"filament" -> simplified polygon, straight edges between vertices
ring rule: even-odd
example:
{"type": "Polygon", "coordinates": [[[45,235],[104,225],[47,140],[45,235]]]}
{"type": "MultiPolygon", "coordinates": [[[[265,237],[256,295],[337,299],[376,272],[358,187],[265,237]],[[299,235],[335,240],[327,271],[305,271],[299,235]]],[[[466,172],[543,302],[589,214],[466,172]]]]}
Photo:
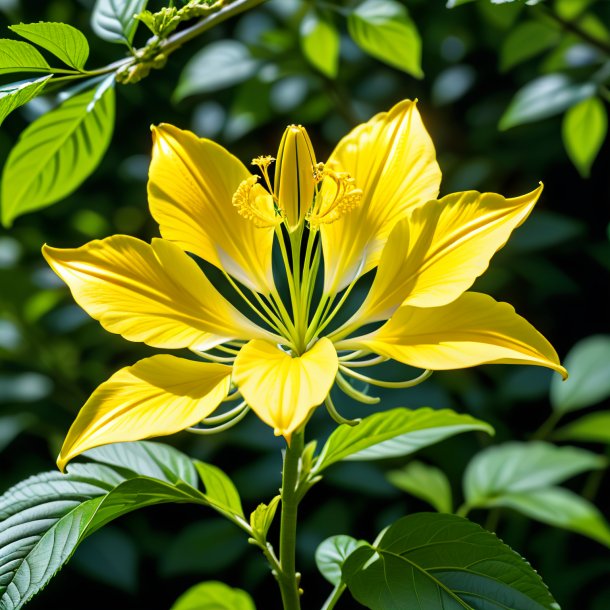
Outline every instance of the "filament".
{"type": "Polygon", "coordinates": [[[378,380],[361,374],[348,368],[346,365],[340,364],[339,369],[344,373],[349,376],[364,382],[381,387],[398,389],[401,388],[408,388],[413,387],[421,383],[430,377],[432,374],[432,370],[424,370],[424,372],[414,379],[403,381],[388,381],[378,380]]]}
{"type": "Polygon", "coordinates": [[[366,404],[376,404],[380,402],[380,398],[368,395],[363,392],[356,390],[339,372],[336,377],[337,386],[347,395],[359,402],[366,404]]]}
{"type": "MultiPolygon", "coordinates": [[[[245,406],[245,401],[240,405],[241,409],[232,419],[219,425],[206,428],[194,427],[190,427],[186,429],[189,432],[201,435],[209,435],[219,433],[231,428],[241,421],[247,414],[250,410],[251,407],[245,406]]],[[[211,418],[207,418],[208,423],[211,418]]],[[[206,422],[205,418],[202,423],[206,422]]]]}
{"type": "Polygon", "coordinates": [[[345,418],[339,414],[335,407],[329,394],[326,398],[324,402],[328,412],[332,419],[339,424],[344,424],[350,426],[356,426],[361,422],[361,418],[351,419],[345,418]]]}

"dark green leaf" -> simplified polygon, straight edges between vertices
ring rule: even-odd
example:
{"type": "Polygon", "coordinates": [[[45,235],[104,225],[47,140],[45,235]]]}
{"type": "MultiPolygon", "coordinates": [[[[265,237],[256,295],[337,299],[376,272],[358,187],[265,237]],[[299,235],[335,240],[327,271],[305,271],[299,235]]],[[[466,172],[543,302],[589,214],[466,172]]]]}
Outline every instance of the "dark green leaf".
{"type": "Polygon", "coordinates": [[[555,439],[577,441],[605,443],[610,443],[610,412],[596,412],[585,415],[556,431],[553,436],[555,439]]]}
{"type": "Polygon", "coordinates": [[[189,589],[171,606],[170,610],[255,610],[255,606],[250,596],[244,591],[240,589],[232,588],[220,582],[213,581],[198,584],[189,589]]]}
{"type": "Polygon", "coordinates": [[[5,74],[19,72],[43,72],[48,73],[52,70],[49,65],[42,55],[31,45],[25,42],[6,39],[0,39],[0,74],[5,74]]]}
{"type": "Polygon", "coordinates": [[[333,78],[337,76],[339,61],[340,37],[339,33],[333,22],[315,11],[310,11],[301,22],[300,33],[301,46],[305,56],[312,65],[328,77],[333,78]]]}
{"type": "Polygon", "coordinates": [[[338,535],[325,539],[318,547],[315,554],[316,565],[321,574],[333,585],[337,586],[341,583],[342,577],[341,571],[345,559],[356,549],[367,544],[366,542],[357,540],[347,535],[338,535]]]}
{"type": "Polygon", "coordinates": [[[145,10],[148,0],[97,0],[91,18],[91,25],[93,30],[99,37],[110,42],[130,45],[132,41],[139,23],[133,16],[145,10]]]}
{"type": "Polygon", "coordinates": [[[528,21],[520,24],[511,30],[504,41],[500,51],[500,66],[501,70],[505,71],[522,62],[533,57],[546,50],[554,46],[558,41],[560,37],[560,33],[557,29],[551,28],[548,24],[536,21],[528,21]]]}
{"type": "Polygon", "coordinates": [[[206,497],[220,508],[238,516],[244,518],[243,510],[239,494],[234,484],[224,472],[216,466],[198,461],[196,461],[195,466],[204,485],[206,497]]]}
{"type": "Polygon", "coordinates": [[[23,105],[35,97],[41,92],[45,84],[53,75],[47,75],[35,80],[24,81],[16,83],[0,86],[0,126],[8,115],[17,108],[23,105]]]}

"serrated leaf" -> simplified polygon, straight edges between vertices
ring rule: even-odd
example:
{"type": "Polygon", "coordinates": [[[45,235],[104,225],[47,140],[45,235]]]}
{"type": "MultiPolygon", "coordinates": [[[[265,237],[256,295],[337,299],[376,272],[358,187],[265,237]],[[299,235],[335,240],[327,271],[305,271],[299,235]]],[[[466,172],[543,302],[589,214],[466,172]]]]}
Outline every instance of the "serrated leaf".
{"type": "Polygon", "coordinates": [[[595,83],[589,82],[576,83],[564,74],[556,73],[539,77],[530,82],[516,93],[502,117],[499,124],[500,130],[505,130],[515,126],[544,119],[560,113],[577,103],[594,95],[597,87],[595,83]]]}
{"type": "Polygon", "coordinates": [[[610,412],[595,412],[583,416],[558,430],[553,434],[553,438],[559,440],[566,440],[586,442],[610,443],[610,412]]]}
{"type": "Polygon", "coordinates": [[[139,23],[133,16],[145,10],[148,0],[97,0],[91,18],[91,26],[94,32],[101,38],[109,42],[131,45],[139,23]]]}
{"type": "Polygon", "coordinates": [[[562,136],[566,151],[582,177],[588,177],[593,163],[606,137],[608,126],[608,119],[604,104],[598,97],[591,97],[571,107],[565,114],[562,127],[562,136]]]}
{"type": "Polygon", "coordinates": [[[343,564],[348,556],[359,547],[367,545],[366,541],[358,540],[346,535],[338,535],[327,538],[317,548],[315,554],[315,561],[319,571],[333,586],[337,586],[341,583],[342,577],[341,571],[343,564]]]}
{"type": "Polygon", "coordinates": [[[0,39],[0,74],[5,74],[19,72],[43,72],[47,73],[51,71],[51,67],[35,47],[25,42],[6,39],[0,39]]]}
{"type": "Polygon", "coordinates": [[[234,484],[224,472],[219,468],[213,465],[204,463],[199,461],[195,461],[195,466],[204,485],[206,497],[216,505],[225,509],[229,512],[244,518],[243,510],[239,494],[234,484]]]}
{"type": "Polygon", "coordinates": [[[414,460],[401,469],[388,472],[387,479],[396,487],[432,505],[438,512],[451,513],[453,508],[451,487],[448,478],[440,469],[414,460]]]}
{"type": "Polygon", "coordinates": [[[45,207],[65,197],[75,190],[96,168],[108,146],[113,132],[115,99],[114,94],[114,81],[105,80],[97,87],[69,98],[58,107],[37,119],[22,133],[17,143],[11,151],[3,170],[1,198],[2,204],[2,221],[5,226],[10,226],[15,218],[27,212],[45,207]]]}
{"type": "Polygon", "coordinates": [[[265,540],[269,529],[273,521],[281,496],[277,495],[268,504],[260,503],[250,516],[250,525],[256,537],[261,540],[265,540]]]}
{"type": "Polygon", "coordinates": [[[243,590],[229,587],[223,583],[216,581],[209,581],[194,586],[189,589],[182,595],[178,599],[169,610],[255,610],[255,606],[250,596],[243,590]]]}
{"type": "Polygon", "coordinates": [[[45,84],[53,75],[48,75],[34,80],[23,81],[0,86],[0,125],[9,114],[16,109],[25,104],[38,95],[43,89],[45,84]]]}
{"type": "Polygon", "coordinates": [[[567,355],[564,363],[570,374],[566,382],[556,383],[554,379],[551,384],[550,397],[554,410],[563,413],[579,409],[599,403],[610,395],[610,335],[593,335],[578,342],[567,355]]]}
{"type": "Polygon", "coordinates": [[[551,28],[548,24],[535,21],[528,21],[520,24],[511,30],[505,39],[500,50],[500,70],[505,71],[524,61],[533,57],[554,46],[560,40],[560,33],[557,29],[551,28]]]}
{"type": "Polygon", "coordinates": [[[464,475],[464,495],[469,506],[486,506],[490,500],[504,494],[530,491],[556,484],[585,471],[606,467],[606,459],[583,449],[572,447],[558,447],[548,443],[537,441],[532,443],[511,442],[488,448],[478,453],[470,462],[464,475]]]}
{"type": "Polygon", "coordinates": [[[311,65],[330,78],[336,78],[339,64],[340,34],[332,21],[316,11],[310,11],[303,19],[300,26],[300,37],[301,47],[305,56],[311,65]]]}
{"type": "Polygon", "coordinates": [[[456,434],[477,429],[493,435],[493,429],[487,424],[470,416],[458,414],[450,410],[435,410],[428,408],[413,410],[398,408],[392,410],[376,413],[363,419],[357,426],[339,425],[330,436],[323,448],[312,472],[319,472],[336,462],[342,460],[368,460],[409,455],[423,447],[433,444],[456,434]]]}
{"type": "Polygon", "coordinates": [[[38,45],[53,54],[67,65],[82,72],[89,54],[89,46],[86,38],[83,33],[68,24],[49,22],[39,22],[35,23],[14,25],[8,27],[14,32],[33,43],[38,45]]]}
{"type": "Polygon", "coordinates": [[[419,78],[423,78],[423,72],[421,68],[421,39],[415,25],[409,16],[406,8],[401,4],[393,0],[366,0],[348,15],[347,23],[349,33],[354,42],[367,53],[385,63],[419,78]]]}
{"type": "Polygon", "coordinates": [[[354,551],[344,563],[343,578],[355,599],[372,610],[403,610],[407,608],[424,608],[428,610],[485,610],[505,608],[515,610],[558,610],[559,607],[538,575],[528,563],[491,533],[456,515],[421,513],[402,518],[389,527],[374,548],[363,547],[354,551]]]}

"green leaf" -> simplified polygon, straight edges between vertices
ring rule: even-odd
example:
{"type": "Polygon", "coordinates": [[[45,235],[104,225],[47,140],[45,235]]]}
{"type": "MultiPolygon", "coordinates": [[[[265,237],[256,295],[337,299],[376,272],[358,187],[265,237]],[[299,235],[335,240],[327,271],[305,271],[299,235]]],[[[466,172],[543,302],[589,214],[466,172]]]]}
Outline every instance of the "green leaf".
{"type": "Polygon", "coordinates": [[[300,37],[301,47],[305,56],[311,65],[330,78],[336,78],[339,64],[340,36],[338,31],[333,22],[329,19],[315,11],[310,11],[301,22],[300,31],[300,37]]]}
{"type": "Polygon", "coordinates": [[[0,39],[0,74],[5,74],[19,72],[42,72],[49,73],[51,69],[48,63],[35,47],[25,42],[6,39],[0,39]]]}
{"type": "Polygon", "coordinates": [[[148,0],[97,0],[91,18],[91,26],[94,32],[101,38],[109,42],[131,45],[139,23],[134,16],[142,12],[146,7],[148,0]]]}
{"type": "Polygon", "coordinates": [[[224,472],[216,466],[198,461],[196,461],[195,466],[205,487],[206,497],[214,504],[226,511],[244,518],[243,510],[239,494],[234,484],[224,472]]]}
{"type": "Polygon", "coordinates": [[[18,82],[0,86],[0,126],[8,115],[17,108],[23,105],[38,95],[43,89],[45,84],[53,75],[48,75],[37,79],[18,82]]]}
{"type": "Polygon", "coordinates": [[[506,71],[516,65],[539,54],[555,45],[560,38],[560,32],[556,29],[551,28],[548,24],[535,21],[527,21],[510,30],[508,35],[505,39],[500,50],[500,70],[506,71]]]}
{"type": "Polygon", "coordinates": [[[11,151],[3,171],[1,196],[2,204],[2,222],[6,227],[10,226],[15,218],[27,212],[45,207],[65,197],[75,190],[97,167],[110,142],[113,130],[115,101],[113,80],[106,79],[97,87],[69,98],[58,107],[37,119],[22,133],[17,143],[11,151]]]}
{"type": "Polygon", "coordinates": [[[244,591],[240,589],[230,587],[220,582],[214,581],[209,581],[194,586],[189,589],[171,606],[170,610],[255,610],[255,606],[250,596],[244,591]]]}
{"type": "Polygon", "coordinates": [[[475,0],[447,0],[446,7],[449,8],[454,8],[461,5],[473,2],[475,0]]]}
{"type": "Polygon", "coordinates": [[[424,608],[428,610],[488,610],[501,608],[519,610],[558,610],[559,607],[538,575],[528,563],[491,533],[484,530],[478,525],[455,515],[422,513],[402,518],[389,527],[374,548],[364,547],[354,551],[344,563],[343,578],[355,599],[371,610],[403,610],[407,608],[424,608]]]}
{"type": "Polygon", "coordinates": [[[13,25],[8,27],[14,32],[33,43],[37,44],[57,57],[67,65],[81,72],[89,55],[89,46],[86,38],[83,33],[68,24],[48,22],[13,25]]]}
{"type": "Polygon", "coordinates": [[[567,489],[556,487],[548,487],[539,489],[533,489],[526,492],[506,494],[489,500],[486,506],[510,508],[519,512],[529,517],[550,525],[578,533],[593,539],[605,545],[610,547],[610,527],[596,507],[590,502],[567,489]]]}
{"type": "Polygon", "coordinates": [[[281,496],[277,495],[268,504],[260,503],[250,516],[250,524],[256,538],[260,540],[265,540],[269,529],[273,521],[281,496]]]}
{"type": "Polygon", "coordinates": [[[583,449],[572,447],[557,447],[549,443],[537,441],[529,443],[511,442],[483,450],[474,457],[469,464],[464,475],[464,492],[467,504],[471,506],[488,506],[489,500],[508,493],[525,492],[550,486],[583,472],[594,469],[604,468],[607,462],[604,458],[583,449]]]}
{"type": "Polygon", "coordinates": [[[451,487],[446,475],[439,469],[414,460],[401,469],[390,471],[387,475],[388,480],[396,487],[432,505],[438,512],[451,513],[453,508],[451,487]]]}
{"type": "Polygon", "coordinates": [[[593,335],[578,342],[570,351],[566,357],[564,364],[570,375],[565,382],[558,383],[554,379],[551,384],[550,397],[553,408],[557,411],[563,413],[576,410],[599,403],[610,395],[610,335],[593,335]]]}
{"type": "Polygon", "coordinates": [[[568,110],[564,117],[562,129],[562,135],[565,148],[568,155],[578,170],[582,177],[588,177],[593,163],[607,135],[608,121],[606,110],[603,102],[598,97],[591,97],[575,105],[568,110]]]}
{"type": "Polygon", "coordinates": [[[435,410],[428,408],[413,410],[399,408],[388,411],[379,412],[365,418],[356,426],[340,425],[332,433],[323,448],[312,472],[316,473],[341,460],[367,460],[408,455],[424,447],[438,442],[453,435],[468,431],[477,430],[493,435],[493,429],[487,424],[470,416],[458,414],[450,410],[435,410]]]}
{"type": "Polygon", "coordinates": [[[518,91],[500,120],[499,127],[503,131],[514,126],[544,119],[560,113],[577,103],[594,95],[596,91],[596,84],[591,82],[576,83],[564,74],[557,73],[542,76],[532,81],[518,91]]]}
{"type": "Polygon", "coordinates": [[[333,585],[337,586],[341,583],[342,577],[341,571],[345,560],[353,551],[360,547],[368,545],[365,541],[355,539],[346,535],[335,535],[324,540],[317,548],[315,555],[316,564],[321,574],[333,585]]]}
{"type": "Polygon", "coordinates": [[[213,92],[236,84],[245,81],[255,74],[260,65],[259,61],[253,58],[248,48],[243,44],[235,40],[221,40],[210,44],[191,57],[182,71],[178,85],[174,93],[174,99],[179,102],[189,96],[193,95],[213,92]]]}
{"type": "Polygon", "coordinates": [[[368,54],[393,67],[406,72],[418,78],[423,78],[423,72],[421,66],[421,40],[415,25],[409,16],[406,8],[401,4],[393,0],[366,0],[349,14],[347,19],[348,31],[354,42],[368,54]]]}
{"type": "Polygon", "coordinates": [[[564,440],[605,443],[610,443],[610,412],[595,412],[586,415],[556,431],[553,435],[553,439],[564,440]]]}

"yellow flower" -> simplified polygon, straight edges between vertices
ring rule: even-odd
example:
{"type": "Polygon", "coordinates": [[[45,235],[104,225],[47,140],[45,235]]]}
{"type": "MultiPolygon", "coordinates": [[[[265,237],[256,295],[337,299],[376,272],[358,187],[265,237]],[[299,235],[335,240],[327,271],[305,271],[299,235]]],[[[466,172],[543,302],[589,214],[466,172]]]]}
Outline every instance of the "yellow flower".
{"type": "Polygon", "coordinates": [[[409,387],[435,370],[464,368],[486,363],[523,363],[549,367],[566,376],[550,343],[507,304],[468,290],[512,232],[530,213],[543,187],[511,200],[492,193],[462,192],[436,200],[441,176],[432,143],[413,101],[404,101],[351,131],[338,145],[326,163],[318,162],[304,127],[288,126],[276,155],[254,158],[259,177],[218,144],[165,124],[153,129],[154,143],[148,190],[151,213],[159,223],[162,237],[149,244],[129,236],[117,235],[74,249],[43,248],[48,263],[69,286],[77,303],[109,331],[163,349],[189,349],[206,362],[166,355],[153,356],[121,370],[95,390],[71,426],[58,460],[60,468],[81,452],[103,444],[169,434],[201,424],[227,426],[242,418],[249,408],[286,440],[306,422],[315,407],[324,402],[338,421],[329,393],[334,382],[351,397],[369,404],[377,400],[354,389],[353,379],[388,387],[409,387]],[[359,371],[389,358],[425,370],[417,380],[389,383],[364,375],[359,371]],[[359,279],[376,268],[369,292],[354,307],[354,299],[368,283],[359,279]],[[222,402],[238,400],[237,406],[218,415],[211,415],[222,402]],[[224,281],[224,297],[205,274],[224,281]],[[274,246],[282,262],[272,266],[274,246]],[[269,169],[275,161],[273,185],[269,169]]]}

